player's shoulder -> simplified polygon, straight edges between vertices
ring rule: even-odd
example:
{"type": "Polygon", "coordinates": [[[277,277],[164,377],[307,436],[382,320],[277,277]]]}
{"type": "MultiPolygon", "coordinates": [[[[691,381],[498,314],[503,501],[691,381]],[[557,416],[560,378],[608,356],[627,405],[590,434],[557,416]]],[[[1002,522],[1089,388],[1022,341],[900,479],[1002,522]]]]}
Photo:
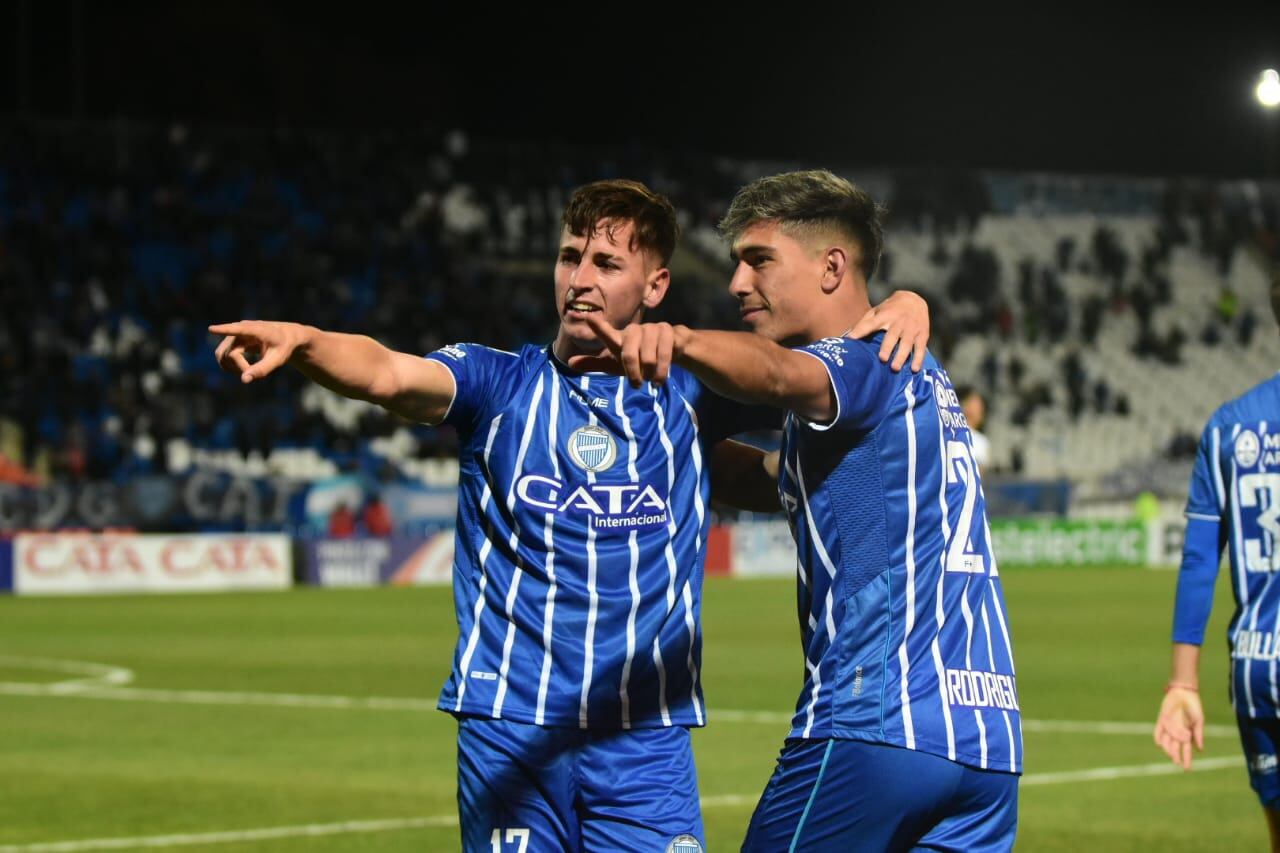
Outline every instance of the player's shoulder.
{"type": "MultiPolygon", "coordinates": [[[[861,365],[877,366],[888,372],[893,370],[889,364],[880,360],[879,355],[885,333],[881,331],[863,338],[852,338],[841,336],[824,337],[798,349],[803,350],[842,367],[850,360],[861,365]]],[[[925,370],[941,371],[941,367],[931,352],[926,352],[925,370]]]]}
{"type": "Polygon", "coordinates": [[[1280,421],[1280,374],[1275,374],[1249,389],[1239,396],[1225,402],[1215,410],[1209,421],[1209,426],[1227,426],[1256,421],[1280,421]]]}
{"type": "Polygon", "coordinates": [[[537,353],[538,347],[523,346],[520,351],[514,352],[478,343],[468,342],[458,342],[443,346],[427,354],[427,358],[432,358],[445,363],[467,368],[482,367],[490,370],[507,366],[514,366],[523,362],[529,357],[525,350],[531,349],[537,353]]]}

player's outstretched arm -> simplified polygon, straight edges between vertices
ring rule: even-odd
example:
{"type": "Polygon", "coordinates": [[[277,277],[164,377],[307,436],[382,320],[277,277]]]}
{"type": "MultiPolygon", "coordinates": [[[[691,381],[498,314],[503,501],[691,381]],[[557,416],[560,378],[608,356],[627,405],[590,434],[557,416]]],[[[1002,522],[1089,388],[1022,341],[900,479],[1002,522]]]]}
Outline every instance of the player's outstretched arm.
{"type": "Polygon", "coordinates": [[[779,456],[778,451],[768,452],[744,443],[729,439],[720,442],[712,449],[710,475],[712,500],[736,509],[767,513],[779,511],[780,507],[777,483],[779,456]]]}
{"type": "Polygon", "coordinates": [[[315,382],[346,397],[372,402],[414,422],[438,423],[447,412],[455,391],[450,371],[438,363],[414,355],[393,351],[367,336],[328,332],[302,324],[267,321],[241,321],[209,326],[209,332],[224,336],[214,354],[220,366],[247,384],[264,378],[287,363],[315,382]]]}
{"type": "Polygon", "coordinates": [[[1204,726],[1205,722],[1203,709],[1198,690],[1198,666],[1200,646],[1186,643],[1173,643],[1171,678],[1159,711],[1153,735],[1155,743],[1177,764],[1184,769],[1190,769],[1194,750],[1203,751],[1204,726]]]}
{"type": "Polygon", "coordinates": [[[568,361],[573,368],[583,370],[617,370],[637,386],[644,381],[665,382],[673,361],[696,375],[705,385],[722,396],[751,404],[760,404],[792,411],[814,422],[828,422],[836,414],[837,404],[826,369],[813,357],[784,347],[751,333],[691,329],[664,323],[634,323],[621,330],[615,328],[597,311],[584,317],[607,349],[601,356],[577,356],[568,361]]]}

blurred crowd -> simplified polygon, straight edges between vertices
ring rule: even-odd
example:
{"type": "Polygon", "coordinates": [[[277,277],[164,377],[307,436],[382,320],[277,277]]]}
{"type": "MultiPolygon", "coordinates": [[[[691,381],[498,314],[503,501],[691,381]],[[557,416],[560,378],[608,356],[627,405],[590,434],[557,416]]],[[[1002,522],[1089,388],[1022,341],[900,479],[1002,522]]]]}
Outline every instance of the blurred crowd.
{"type": "MultiPolygon", "coordinates": [[[[736,188],[763,168],[696,153],[578,149],[544,143],[473,140],[460,131],[339,134],[100,123],[87,125],[9,124],[0,135],[0,481],[35,482],[46,477],[123,480],[140,473],[174,471],[171,443],[265,455],[277,447],[310,447],[350,468],[367,462],[367,441],[404,425],[378,412],[341,424],[299,405],[302,378],[292,370],[246,388],[217,370],[206,325],[243,318],[284,319],[370,335],[397,349],[424,353],[452,341],[477,341],[503,347],[551,340],[556,325],[550,278],[562,205],[574,187],[594,179],[625,176],[644,181],[673,198],[685,232],[678,274],[662,315],[699,325],[731,325],[737,315],[724,292],[726,260],[712,228],[736,188]]],[[[1028,258],[1017,267],[1016,305],[1002,296],[1001,267],[992,251],[967,238],[954,253],[941,237],[970,234],[993,205],[986,185],[976,175],[894,174],[885,188],[893,228],[936,234],[938,282],[896,281],[893,233],[878,279],[921,290],[933,299],[936,345],[944,358],[960,336],[978,334],[999,341],[1090,343],[1107,313],[1133,312],[1141,324],[1134,354],[1175,362],[1189,334],[1208,342],[1253,335],[1261,320],[1225,290],[1202,329],[1155,330],[1151,310],[1169,300],[1168,258],[1171,247],[1192,243],[1227,269],[1244,243],[1276,255],[1275,203],[1170,184],[1159,201],[1157,240],[1135,258],[1101,225],[1086,246],[1063,240],[1050,260],[1028,258]],[[1107,278],[1111,292],[1078,302],[1064,293],[1062,274],[1083,267],[1107,278]]],[[[1125,396],[1085,376],[1076,357],[1060,364],[1071,413],[1126,410],[1125,396]]],[[[1045,402],[1046,389],[1023,383],[1017,358],[1000,363],[993,355],[982,367],[984,391],[1012,397],[1023,419],[1045,402]]],[[[457,442],[450,429],[412,425],[416,457],[451,455],[457,442]]]]}

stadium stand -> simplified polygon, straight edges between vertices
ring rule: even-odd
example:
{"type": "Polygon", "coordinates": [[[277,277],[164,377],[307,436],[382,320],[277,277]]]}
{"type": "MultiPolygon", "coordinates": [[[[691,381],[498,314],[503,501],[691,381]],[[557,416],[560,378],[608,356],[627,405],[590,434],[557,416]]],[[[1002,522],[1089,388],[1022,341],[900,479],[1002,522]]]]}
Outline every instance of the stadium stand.
{"type": "MultiPolygon", "coordinates": [[[[21,123],[0,134],[0,451],[8,482],[128,480],[135,476],[202,470],[312,480],[355,470],[384,480],[407,477],[438,486],[456,476],[451,431],[398,422],[371,406],[338,398],[291,373],[244,389],[216,370],[206,323],[243,317],[283,318],[372,335],[398,349],[425,352],[456,339],[503,345],[551,337],[548,272],[561,202],[574,185],[603,176],[634,176],[671,195],[682,215],[685,235],[666,316],[703,325],[731,325],[736,314],[725,292],[726,251],[713,230],[716,217],[741,182],[790,164],[737,162],[698,154],[582,149],[473,140],[460,131],[354,135],[142,125],[21,123]]],[[[1268,292],[1277,251],[1277,189],[1257,184],[844,170],[890,206],[888,248],[878,280],[927,294],[935,311],[935,345],[957,381],[977,385],[987,396],[994,470],[1025,478],[1068,478],[1083,499],[1182,492],[1197,432],[1214,406],[1280,366],[1280,339],[1272,331],[1268,292]]]]}

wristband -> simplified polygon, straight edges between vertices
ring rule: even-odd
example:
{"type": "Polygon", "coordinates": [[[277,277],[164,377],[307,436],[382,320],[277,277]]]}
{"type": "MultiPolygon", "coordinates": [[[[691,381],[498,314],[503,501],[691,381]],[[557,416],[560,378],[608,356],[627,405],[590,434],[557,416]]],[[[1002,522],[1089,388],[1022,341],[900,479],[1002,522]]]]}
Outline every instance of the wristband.
{"type": "Polygon", "coordinates": [[[1165,694],[1174,689],[1180,689],[1198,693],[1198,687],[1192,684],[1170,681],[1165,687],[1165,694]]]}

